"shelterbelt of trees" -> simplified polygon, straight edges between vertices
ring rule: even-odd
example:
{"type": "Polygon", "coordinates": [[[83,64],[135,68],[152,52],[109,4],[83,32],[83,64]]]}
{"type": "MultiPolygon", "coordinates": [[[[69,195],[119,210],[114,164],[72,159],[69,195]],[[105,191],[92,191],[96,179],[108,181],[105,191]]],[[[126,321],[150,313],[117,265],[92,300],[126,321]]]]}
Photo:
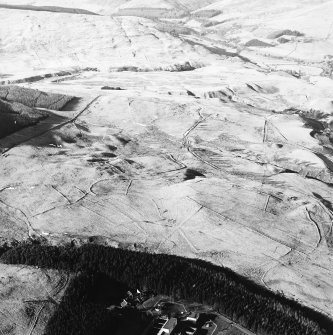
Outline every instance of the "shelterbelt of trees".
{"type": "Polygon", "coordinates": [[[89,244],[78,247],[73,245],[61,246],[52,246],[35,243],[26,243],[7,250],[3,249],[3,253],[0,259],[3,263],[14,264],[23,264],[76,272],[103,273],[117,281],[124,283],[130,287],[144,288],[179,299],[184,299],[213,306],[216,310],[256,333],[261,335],[328,335],[333,334],[333,321],[322,314],[301,305],[281,295],[276,294],[236,274],[229,269],[216,266],[204,261],[179,257],[171,255],[144,253],[97,245],[89,244]]]}

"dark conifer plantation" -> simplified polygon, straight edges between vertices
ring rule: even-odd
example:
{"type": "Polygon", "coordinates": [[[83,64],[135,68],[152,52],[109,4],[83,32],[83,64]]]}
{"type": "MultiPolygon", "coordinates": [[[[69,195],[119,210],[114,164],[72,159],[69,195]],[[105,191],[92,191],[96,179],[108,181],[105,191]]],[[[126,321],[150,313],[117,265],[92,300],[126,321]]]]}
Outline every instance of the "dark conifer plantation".
{"type": "MultiPolygon", "coordinates": [[[[281,335],[333,335],[333,321],[321,314],[316,312],[282,296],[277,295],[237,274],[226,268],[215,266],[207,262],[168,255],[143,253],[90,244],[78,248],[73,246],[59,247],[35,244],[27,244],[7,250],[0,259],[5,263],[35,265],[45,268],[51,268],[70,271],[76,273],[81,272],[105,275],[134,288],[147,287],[155,292],[214,306],[222,313],[258,334],[281,335]]],[[[64,303],[69,296],[71,300],[67,305],[72,306],[78,301],[77,310],[73,315],[72,322],[79,323],[82,318],[85,322],[89,322],[89,318],[84,318],[91,305],[95,303],[93,296],[89,296],[89,288],[94,286],[91,281],[95,279],[88,276],[78,290],[73,282],[64,298],[64,303]],[[88,301],[87,309],[81,309],[83,301],[88,301]],[[82,317],[76,318],[81,313],[82,317]]],[[[116,321],[109,317],[105,309],[95,310],[105,324],[112,323],[108,329],[114,327],[116,321]]],[[[72,313],[65,308],[58,312],[51,322],[50,328],[54,329],[53,324],[61,323],[66,314],[72,313]]],[[[56,332],[49,332],[48,335],[56,334],[56,332]]],[[[103,334],[102,330],[96,334],[103,334]]],[[[100,301],[98,306],[103,306],[100,301]]]]}

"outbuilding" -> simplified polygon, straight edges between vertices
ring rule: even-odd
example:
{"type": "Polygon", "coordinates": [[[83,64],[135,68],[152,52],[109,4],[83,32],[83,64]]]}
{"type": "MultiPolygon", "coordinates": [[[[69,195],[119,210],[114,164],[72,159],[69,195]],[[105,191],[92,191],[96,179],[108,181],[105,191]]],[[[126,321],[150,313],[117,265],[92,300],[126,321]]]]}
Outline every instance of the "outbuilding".
{"type": "Polygon", "coordinates": [[[159,332],[158,335],[167,334],[171,334],[175,328],[177,324],[177,319],[175,318],[172,318],[168,319],[159,332]]]}

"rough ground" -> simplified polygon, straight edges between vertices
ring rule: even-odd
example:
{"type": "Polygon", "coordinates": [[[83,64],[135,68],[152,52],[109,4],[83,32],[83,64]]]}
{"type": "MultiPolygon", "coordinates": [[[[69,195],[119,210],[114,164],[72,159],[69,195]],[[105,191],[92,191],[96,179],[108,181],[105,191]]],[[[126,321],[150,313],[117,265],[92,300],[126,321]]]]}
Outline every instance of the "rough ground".
{"type": "Polygon", "coordinates": [[[8,335],[37,334],[43,334],[46,325],[50,314],[54,312],[58,303],[59,303],[68,283],[68,275],[52,270],[43,270],[32,267],[4,265],[0,264],[0,333],[8,335]]]}
{"type": "MultiPolygon", "coordinates": [[[[333,315],[333,233],[332,229],[333,209],[333,132],[332,104],[333,38],[333,1],[281,1],[268,5],[264,0],[252,2],[239,1],[205,1],[205,7],[194,1],[161,1],[153,8],[162,9],[167,19],[147,17],[157,14],[144,1],[127,2],[137,16],[117,16],[125,2],[118,1],[119,7],[108,8],[107,1],[83,1],[71,6],[97,13],[101,16],[6,9],[0,9],[0,75],[6,83],[25,82],[21,86],[82,98],[66,106],[66,111],[47,109],[49,117],[38,124],[1,139],[0,201],[2,240],[23,239],[29,236],[43,236],[55,243],[72,239],[84,240],[94,236],[99,241],[119,246],[195,257],[225,265],[275,291],[279,291],[329,315],[333,315]],[[31,83],[25,78],[67,70],[67,76],[45,78],[31,83]],[[183,18],[169,19],[175,9],[186,12],[183,18]],[[88,67],[95,71],[80,71],[88,67]]],[[[55,5],[55,1],[29,1],[30,5],[55,5]]],[[[56,6],[65,6],[66,1],[59,1],[56,6]]],[[[27,1],[15,1],[20,6],[27,1]]]]}

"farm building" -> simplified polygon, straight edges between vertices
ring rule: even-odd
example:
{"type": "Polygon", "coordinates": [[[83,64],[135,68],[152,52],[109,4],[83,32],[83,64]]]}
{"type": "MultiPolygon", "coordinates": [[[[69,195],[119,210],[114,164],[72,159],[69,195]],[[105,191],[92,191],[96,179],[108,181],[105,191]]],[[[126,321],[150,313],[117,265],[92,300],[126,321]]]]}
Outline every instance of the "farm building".
{"type": "Polygon", "coordinates": [[[121,302],[120,306],[123,308],[129,305],[128,304],[128,303],[125,299],[121,302]]]}
{"type": "Polygon", "coordinates": [[[197,313],[191,312],[186,318],[187,321],[190,321],[195,323],[197,322],[199,318],[199,314],[197,313]]]}
{"type": "Polygon", "coordinates": [[[162,327],[158,333],[158,335],[160,335],[171,334],[175,328],[177,324],[177,319],[175,318],[169,318],[171,319],[167,319],[165,323],[162,327]]]}

